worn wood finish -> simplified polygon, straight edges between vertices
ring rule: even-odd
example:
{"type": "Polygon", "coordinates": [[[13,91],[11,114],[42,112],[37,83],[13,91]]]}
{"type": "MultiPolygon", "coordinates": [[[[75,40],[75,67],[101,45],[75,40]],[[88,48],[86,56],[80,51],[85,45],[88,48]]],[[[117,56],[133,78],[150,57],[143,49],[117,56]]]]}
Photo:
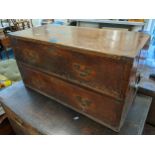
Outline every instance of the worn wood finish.
{"type": "Polygon", "coordinates": [[[11,110],[4,106],[6,112],[9,119],[9,121],[12,127],[17,134],[24,135],[22,134],[27,135],[36,135],[41,134],[41,133],[37,131],[37,130],[27,123],[23,121],[20,117],[11,111],[11,110]]]}
{"type": "Polygon", "coordinates": [[[105,134],[131,134],[135,135],[138,134],[142,134],[143,129],[152,98],[142,95],[138,95],[135,100],[130,110],[126,120],[122,128],[119,133],[113,131],[104,126],[101,125],[88,118],[83,115],[72,110],[60,104],[55,101],[48,98],[30,89],[25,87],[22,82],[19,82],[7,88],[0,93],[0,101],[6,112],[7,116],[8,116],[13,127],[17,134],[53,134],[57,135],[60,134],[62,135],[67,134],[67,135],[71,134],[75,135],[84,134],[82,135],[89,134],[100,134],[98,135],[105,134]]]}
{"type": "Polygon", "coordinates": [[[69,107],[78,111],[92,118],[97,121],[114,129],[117,130],[120,122],[122,107],[123,107],[123,103],[119,101],[113,99],[101,94],[98,94],[94,92],[72,84],[59,79],[40,72],[27,67],[27,66],[20,63],[19,65],[19,69],[20,69],[23,76],[23,79],[26,85],[27,86],[45,95],[57,100],[62,103],[69,107]]]}
{"type": "Polygon", "coordinates": [[[79,84],[94,90],[100,93],[106,94],[112,97],[120,100],[125,98],[124,92],[126,91],[126,87],[124,87],[129,81],[129,77],[130,71],[132,67],[132,63],[127,61],[118,59],[101,57],[93,54],[87,54],[76,52],[66,50],[58,47],[54,47],[50,45],[45,46],[40,44],[34,44],[33,42],[25,41],[18,41],[17,46],[14,48],[16,56],[17,61],[20,61],[37,68],[44,72],[46,72],[50,74],[70,81],[74,83],[79,84]],[[122,81],[122,83],[118,83],[118,81],[122,81]],[[107,69],[107,65],[110,69],[107,69]]]}
{"type": "Polygon", "coordinates": [[[6,118],[6,114],[2,115],[0,117],[0,135],[10,135],[15,134],[11,126],[7,117],[6,118]]]}
{"type": "Polygon", "coordinates": [[[61,26],[60,27],[47,25],[29,30],[12,33],[10,36],[15,53],[16,59],[20,65],[20,69],[23,74],[24,81],[27,86],[32,87],[36,90],[41,92],[60,101],[73,108],[104,124],[113,129],[118,131],[122,125],[131,104],[134,98],[136,90],[134,86],[139,82],[138,78],[137,69],[139,59],[140,51],[143,47],[149,38],[149,36],[141,33],[128,32],[115,30],[103,30],[87,28],[81,28],[61,26]],[[88,111],[78,108],[76,99],[89,108],[88,111]],[[93,101],[100,102],[101,105],[89,104],[89,98],[93,99],[93,101]],[[37,83],[34,84],[33,81],[38,81],[42,83],[41,88],[39,88],[37,83]],[[71,97],[70,93],[74,94],[75,92],[81,96],[75,97],[71,97]],[[27,67],[33,70],[28,75],[27,67]],[[109,114],[103,110],[104,109],[108,109],[109,114]],[[48,83],[43,81],[43,79],[47,79],[48,83]],[[50,87],[54,89],[51,94],[50,87]],[[87,98],[81,98],[82,94],[87,98]],[[38,70],[37,75],[34,70],[38,70]],[[73,90],[74,86],[77,90],[73,90]],[[96,105],[94,109],[92,105],[96,105]],[[78,89],[78,86],[83,87],[78,89]],[[37,78],[34,80],[35,75],[37,78]],[[96,94],[91,97],[95,92],[96,94]],[[55,80],[49,80],[50,78],[55,80]],[[59,86],[60,82],[62,86],[59,86]],[[99,106],[102,105],[102,108],[99,106]],[[114,104],[119,103],[121,104],[114,104]]]}
{"type": "Polygon", "coordinates": [[[10,37],[18,39],[27,40],[34,42],[36,42],[48,45],[56,45],[61,47],[65,47],[68,49],[76,49],[81,50],[77,52],[91,53],[89,52],[91,51],[96,55],[100,54],[99,55],[103,54],[108,56],[109,55],[119,57],[123,57],[135,58],[136,55],[137,57],[137,52],[141,49],[149,38],[149,36],[142,33],[134,32],[123,31],[113,30],[100,29],[88,28],[80,28],[69,26],[61,26],[46,25],[39,27],[35,27],[31,29],[16,32],[10,33],[10,37]]]}

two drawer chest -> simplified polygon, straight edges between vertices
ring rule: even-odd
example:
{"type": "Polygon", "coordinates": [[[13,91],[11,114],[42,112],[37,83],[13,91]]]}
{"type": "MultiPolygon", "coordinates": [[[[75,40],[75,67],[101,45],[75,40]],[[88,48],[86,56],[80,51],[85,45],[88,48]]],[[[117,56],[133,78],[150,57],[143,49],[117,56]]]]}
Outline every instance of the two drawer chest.
{"type": "Polygon", "coordinates": [[[140,52],[150,37],[142,33],[134,32],[129,32],[117,30],[98,29],[67,26],[58,26],[46,25],[44,26],[38,27],[22,31],[16,32],[10,34],[11,41],[15,54],[16,59],[24,82],[26,86],[59,102],[72,109],[77,111],[98,122],[116,131],[119,131],[125,119],[129,109],[134,99],[136,91],[136,86],[139,81],[139,74],[137,70],[140,52]]]}

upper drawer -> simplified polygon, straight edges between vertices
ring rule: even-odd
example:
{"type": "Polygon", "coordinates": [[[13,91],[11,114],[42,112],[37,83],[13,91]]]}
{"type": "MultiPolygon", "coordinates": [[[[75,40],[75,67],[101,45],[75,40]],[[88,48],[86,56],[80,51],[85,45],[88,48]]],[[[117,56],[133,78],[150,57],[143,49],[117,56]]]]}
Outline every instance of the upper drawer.
{"type": "Polygon", "coordinates": [[[106,94],[115,98],[120,99],[124,98],[125,90],[128,84],[128,79],[130,75],[130,70],[131,66],[127,65],[129,63],[111,58],[100,56],[90,53],[83,53],[79,51],[73,51],[50,45],[46,45],[19,40],[18,39],[14,45],[16,59],[40,69],[44,72],[48,72],[48,73],[70,81],[84,86],[94,90],[101,93],[106,94]]]}

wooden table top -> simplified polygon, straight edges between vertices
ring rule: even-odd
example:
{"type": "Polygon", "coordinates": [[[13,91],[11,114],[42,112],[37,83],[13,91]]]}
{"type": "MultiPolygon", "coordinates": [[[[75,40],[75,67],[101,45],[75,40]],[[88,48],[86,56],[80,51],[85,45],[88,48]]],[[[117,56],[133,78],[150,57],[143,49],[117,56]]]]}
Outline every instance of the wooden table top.
{"type": "Polygon", "coordinates": [[[140,93],[146,94],[146,95],[150,96],[155,97],[155,81],[151,79],[147,78],[142,78],[139,84],[139,89],[138,89],[140,93]]]}
{"type": "Polygon", "coordinates": [[[10,33],[10,36],[13,37],[20,38],[26,40],[30,40],[36,42],[41,42],[45,44],[51,44],[76,50],[80,50],[92,52],[99,54],[111,55],[119,57],[126,57],[133,58],[136,56],[140,49],[142,49],[146,43],[149,39],[149,35],[143,34],[145,33],[127,31],[115,30],[103,29],[91,28],[81,27],[67,26],[63,26],[43,25],[45,26],[35,27],[34,28],[16,32],[10,33]]]}
{"type": "Polygon", "coordinates": [[[139,26],[144,26],[145,23],[143,22],[135,22],[123,21],[111,20],[97,19],[72,19],[71,21],[83,22],[94,23],[102,23],[113,24],[124,25],[139,26]]]}
{"type": "Polygon", "coordinates": [[[124,124],[120,132],[117,133],[109,129],[78,113],[64,106],[59,103],[48,98],[36,92],[25,87],[22,81],[21,81],[3,90],[0,94],[0,102],[8,108],[17,115],[25,122],[31,125],[35,129],[40,132],[44,134],[52,134],[56,135],[60,134],[63,135],[68,134],[66,135],[93,134],[98,134],[102,135],[109,134],[131,134],[133,135],[142,134],[143,129],[145,122],[150,106],[152,98],[150,97],[138,95],[135,100],[131,108],[124,124]]]}

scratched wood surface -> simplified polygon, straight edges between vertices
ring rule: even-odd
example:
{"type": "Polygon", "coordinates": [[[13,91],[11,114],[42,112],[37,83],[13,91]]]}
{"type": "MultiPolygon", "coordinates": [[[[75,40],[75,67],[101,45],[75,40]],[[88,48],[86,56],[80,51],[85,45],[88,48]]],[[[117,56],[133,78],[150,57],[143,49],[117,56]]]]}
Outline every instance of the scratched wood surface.
{"type": "Polygon", "coordinates": [[[45,25],[40,27],[35,27],[31,29],[16,32],[10,33],[10,37],[13,38],[19,38],[25,40],[30,40],[34,42],[44,42],[44,44],[52,44],[69,48],[83,50],[90,51],[107,55],[111,55],[121,57],[126,57],[133,58],[136,56],[140,49],[142,49],[145,44],[148,40],[150,36],[143,33],[114,30],[99,29],[91,28],[78,27],[68,26],[59,26],[45,25]]]}
{"type": "MultiPolygon", "coordinates": [[[[92,99],[87,91],[81,91],[84,93],[79,95],[80,102],[88,107],[86,111],[79,110],[84,114],[103,124],[107,124],[111,128],[118,131],[122,125],[129,109],[129,108],[133,101],[136,90],[134,87],[138,82],[137,78],[138,76],[136,72],[138,64],[138,59],[137,57],[145,44],[149,38],[149,36],[142,33],[128,32],[123,32],[125,31],[85,28],[81,28],[66,26],[55,26],[47,25],[23,31],[17,32],[10,34],[12,44],[18,64],[22,64],[19,67],[26,85],[33,88],[38,91],[41,91],[42,93],[61,101],[70,107],[71,102],[69,101],[73,100],[71,107],[78,111],[80,107],[77,107],[76,100],[71,98],[70,93],[69,83],[73,83],[97,93],[92,99]],[[61,92],[59,85],[55,85],[53,94],[47,93],[47,83],[43,82],[44,76],[51,80],[53,76],[62,79],[66,81],[66,84],[60,81],[62,88],[66,93],[61,92]],[[101,110],[100,106],[93,106],[97,104],[86,104],[92,100],[97,100],[98,94],[103,94],[103,96],[107,95],[109,99],[103,97],[102,101],[106,101],[103,109],[111,108],[105,113],[101,110]],[[36,76],[36,79],[40,79],[39,83],[42,83],[43,90],[40,90],[34,82],[38,80],[30,80],[29,78],[34,76],[33,71],[28,73],[23,65],[29,65],[29,68],[33,70],[40,70],[36,76]],[[66,94],[63,98],[59,94],[66,94]],[[115,101],[119,103],[116,107],[115,101]],[[115,103],[110,101],[114,99],[115,103]],[[27,74],[31,74],[31,76],[27,76],[27,74]]],[[[52,87],[53,84],[49,81],[48,85],[52,87]]],[[[59,80],[55,79],[54,83],[59,80]]],[[[75,92],[79,94],[81,92],[75,92]]]]}
{"type": "Polygon", "coordinates": [[[119,131],[121,126],[122,126],[136,93],[136,86],[139,81],[139,74],[137,73],[140,51],[148,40],[149,36],[142,33],[120,31],[116,30],[84,28],[67,26],[57,26],[48,25],[12,33],[10,35],[11,41],[17,62],[26,86],[40,92],[45,95],[55,99],[77,111],[82,113],[116,131],[119,131]],[[52,89],[54,91],[48,91],[52,89]]]}
{"type": "Polygon", "coordinates": [[[126,120],[122,128],[119,133],[113,131],[104,126],[101,125],[78,113],[42,95],[30,89],[25,87],[22,81],[7,88],[0,93],[0,100],[9,118],[11,123],[17,134],[52,134],[59,135],[57,134],[63,135],[67,134],[68,135],[76,135],[83,134],[81,135],[90,134],[100,134],[98,135],[107,134],[125,134],[125,135],[129,134],[135,135],[142,134],[143,129],[151,101],[151,97],[149,97],[142,95],[138,95],[135,100],[130,110],[126,120]]]}

